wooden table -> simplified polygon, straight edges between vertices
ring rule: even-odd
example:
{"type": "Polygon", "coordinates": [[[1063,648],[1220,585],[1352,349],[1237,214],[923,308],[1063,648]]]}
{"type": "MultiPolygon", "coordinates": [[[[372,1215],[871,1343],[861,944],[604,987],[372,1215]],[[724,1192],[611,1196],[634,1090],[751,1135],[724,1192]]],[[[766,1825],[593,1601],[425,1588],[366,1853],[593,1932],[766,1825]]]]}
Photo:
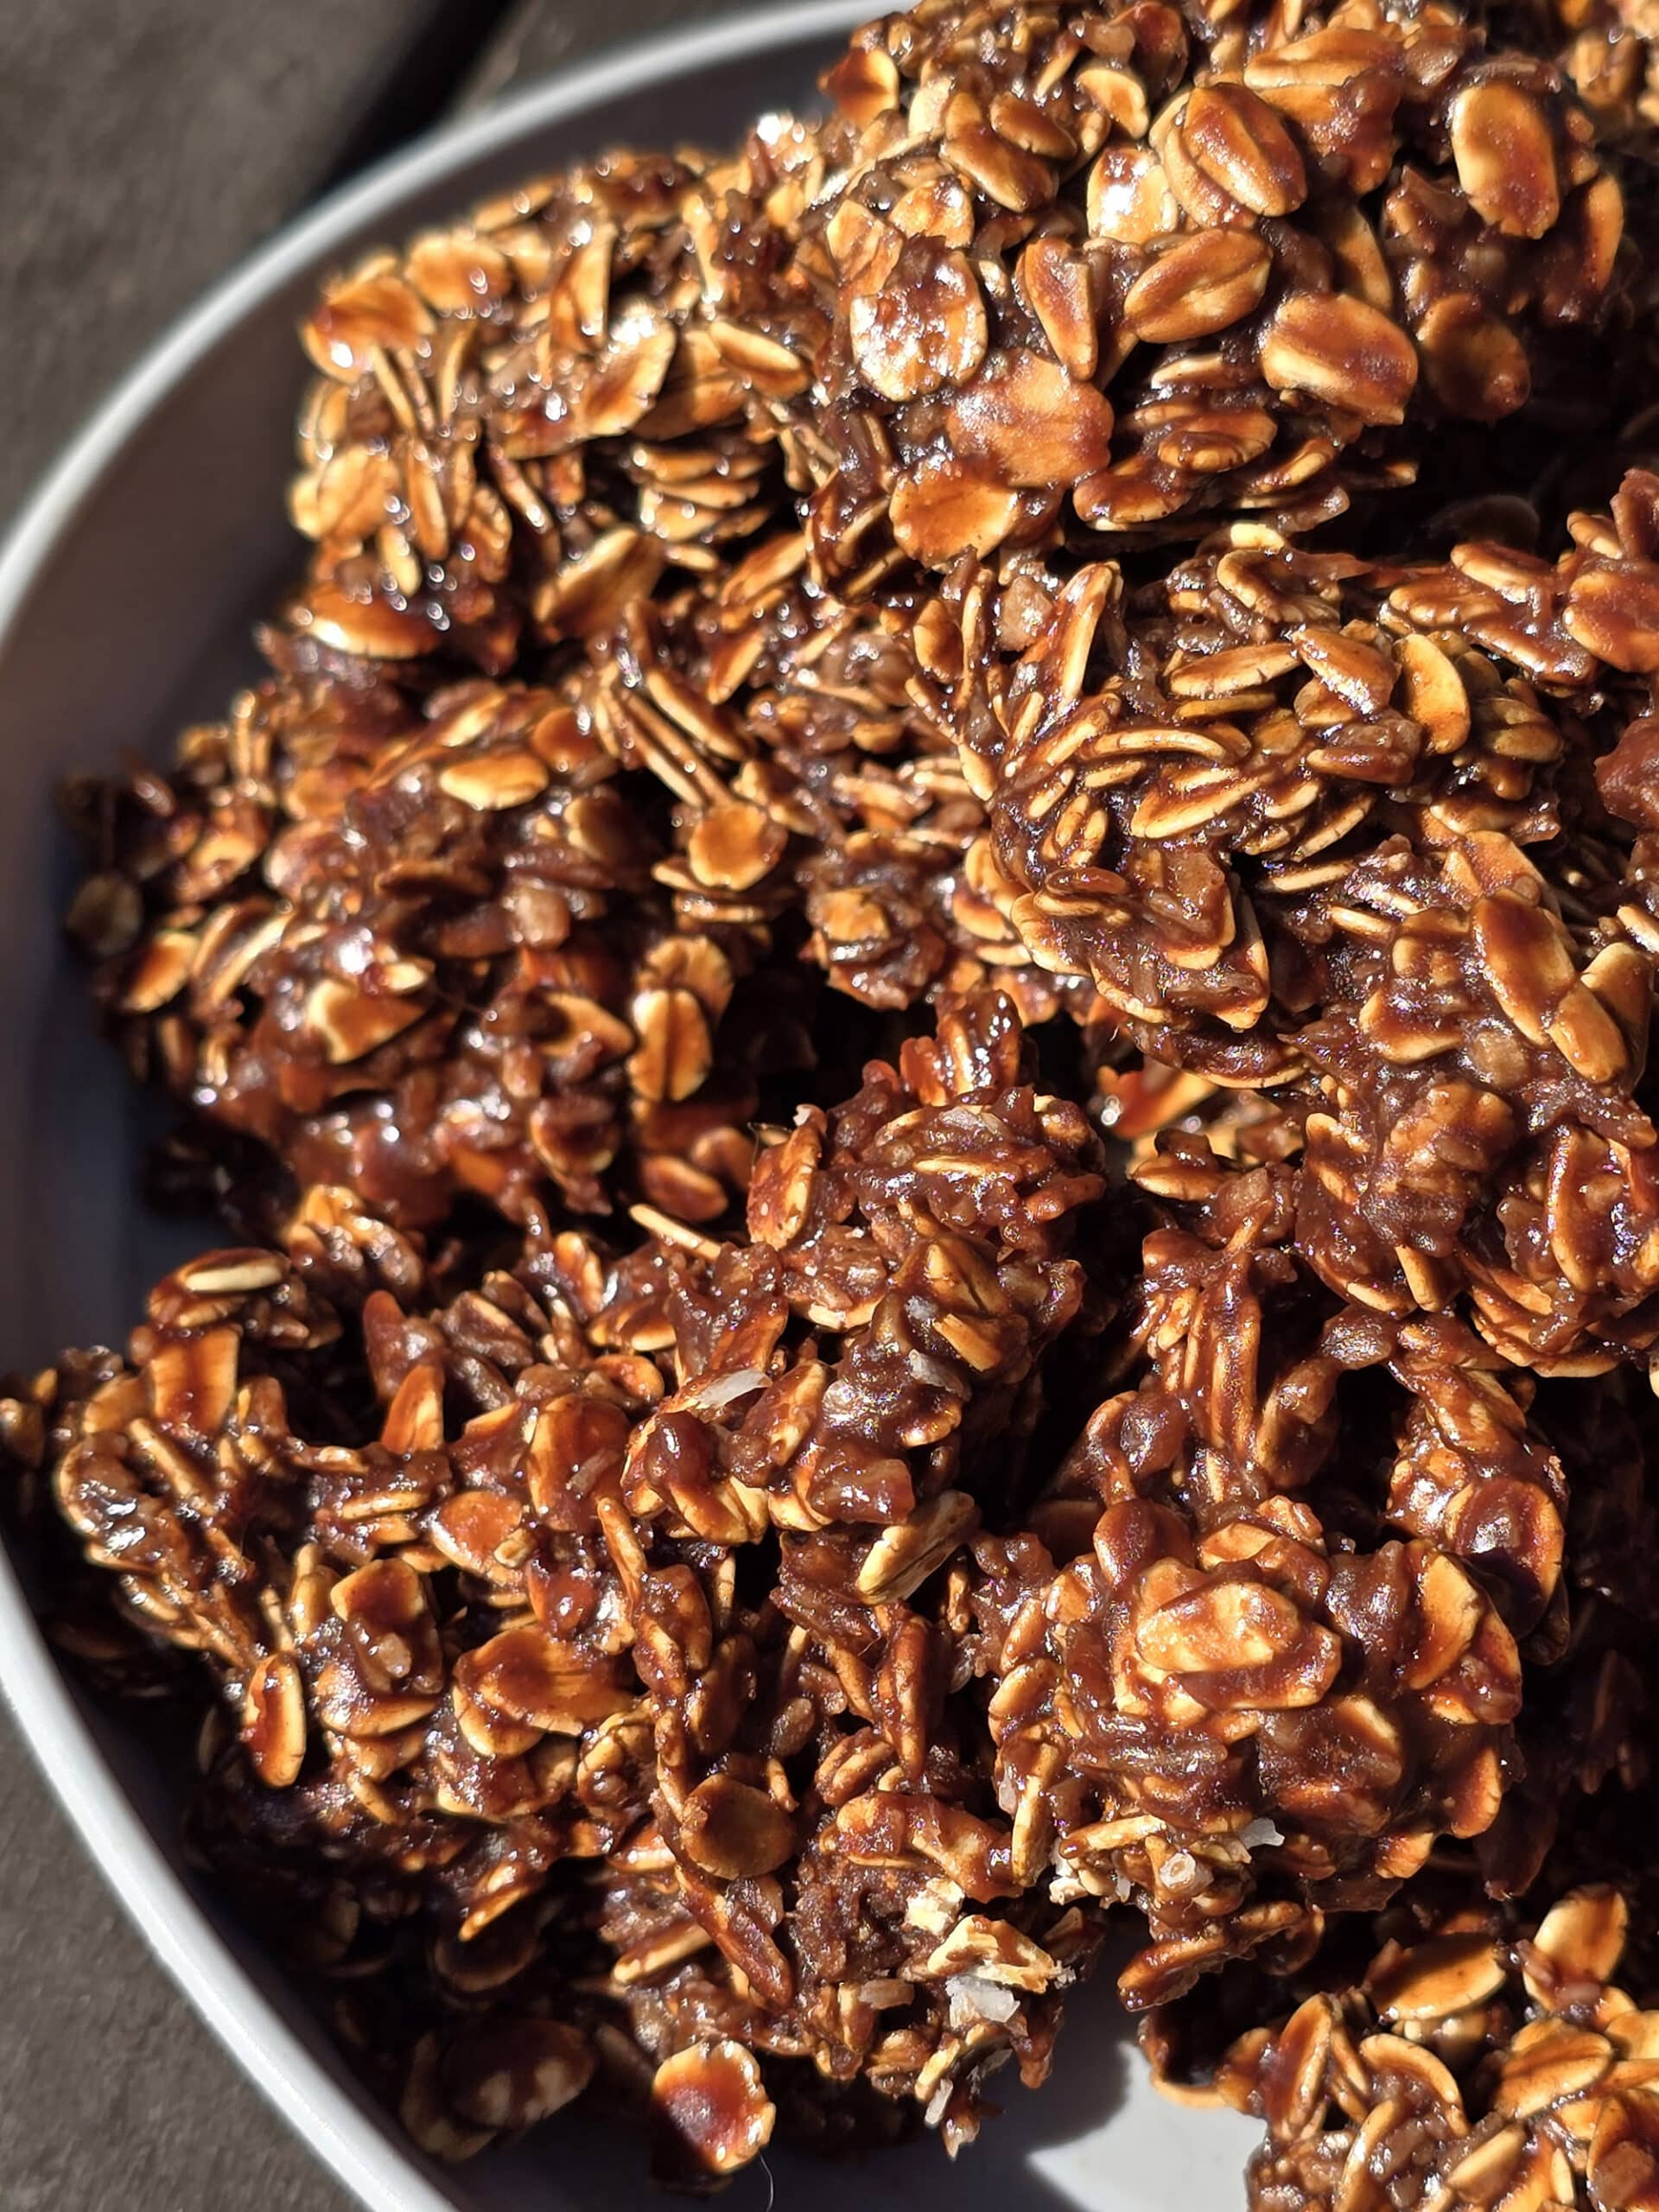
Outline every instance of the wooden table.
{"type": "MultiPolygon", "coordinates": [[[[204,287],[320,191],[445,113],[608,44],[729,10],[728,0],[0,0],[0,383],[11,429],[0,449],[0,523],[55,451],[143,345],[204,287]]],[[[347,2212],[346,2200],[264,2104],[164,1977],[86,1859],[0,1711],[0,2202],[7,2212],[347,2212]]]]}

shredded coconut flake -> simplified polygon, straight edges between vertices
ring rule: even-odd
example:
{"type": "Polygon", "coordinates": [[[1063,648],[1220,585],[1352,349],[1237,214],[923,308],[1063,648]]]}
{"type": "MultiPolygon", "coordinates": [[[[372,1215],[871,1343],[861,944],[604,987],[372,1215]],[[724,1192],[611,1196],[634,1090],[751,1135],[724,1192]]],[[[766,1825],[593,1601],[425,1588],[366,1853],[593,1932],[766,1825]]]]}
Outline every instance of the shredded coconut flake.
{"type": "Polygon", "coordinates": [[[767,1378],[765,1371],[758,1368],[747,1368],[714,1376],[692,1387],[685,1395],[687,1402],[699,1410],[710,1411],[719,1410],[736,1399],[765,1387],[767,1378]]]}
{"type": "Polygon", "coordinates": [[[967,1972],[950,1977],[946,1985],[950,2007],[949,2022],[954,2031],[987,2020],[1001,2024],[1007,2020],[1020,2007],[1015,1993],[977,1972],[967,1972]]]}

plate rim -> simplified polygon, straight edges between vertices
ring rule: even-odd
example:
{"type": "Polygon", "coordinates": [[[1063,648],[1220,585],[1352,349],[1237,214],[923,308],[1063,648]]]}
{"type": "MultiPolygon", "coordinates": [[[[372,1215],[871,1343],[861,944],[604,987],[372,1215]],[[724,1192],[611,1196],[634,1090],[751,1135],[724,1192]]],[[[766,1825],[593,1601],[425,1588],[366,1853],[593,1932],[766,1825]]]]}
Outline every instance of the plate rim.
{"type": "MultiPolygon", "coordinates": [[[[167,327],[99,403],[25,500],[0,547],[0,658],[15,637],[36,582],[109,473],[160,406],[236,325],[327,254],[334,244],[477,157],[675,75],[795,46],[869,17],[873,0],[774,0],[774,4],[730,13],[707,25],[628,42],[453,122],[441,124],[326,195],[234,266],[167,327]]],[[[285,2021],[166,1859],[103,1754],[29,1609],[9,1546],[0,1540],[0,1689],[33,1760],[117,1902],[155,1957],[245,2078],[365,2212],[456,2212],[454,2199],[417,2170],[416,2153],[358,2101],[345,2069],[332,2070],[285,2021]]]]}

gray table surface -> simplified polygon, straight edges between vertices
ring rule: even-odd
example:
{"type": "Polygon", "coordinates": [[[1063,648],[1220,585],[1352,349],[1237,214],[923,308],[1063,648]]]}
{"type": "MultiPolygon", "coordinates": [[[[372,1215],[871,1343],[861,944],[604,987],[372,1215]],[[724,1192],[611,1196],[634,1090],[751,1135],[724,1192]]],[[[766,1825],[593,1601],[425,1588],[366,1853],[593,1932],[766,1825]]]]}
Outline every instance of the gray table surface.
{"type": "MultiPolygon", "coordinates": [[[[0,0],[0,383],[10,428],[0,448],[0,524],[68,435],[147,341],[203,288],[324,187],[456,104],[471,105],[607,44],[729,10],[734,0],[0,0]]],[[[81,1852],[0,1708],[0,2206],[6,2212],[346,2212],[346,2200],[264,2106],[162,1974],[81,1852]]]]}

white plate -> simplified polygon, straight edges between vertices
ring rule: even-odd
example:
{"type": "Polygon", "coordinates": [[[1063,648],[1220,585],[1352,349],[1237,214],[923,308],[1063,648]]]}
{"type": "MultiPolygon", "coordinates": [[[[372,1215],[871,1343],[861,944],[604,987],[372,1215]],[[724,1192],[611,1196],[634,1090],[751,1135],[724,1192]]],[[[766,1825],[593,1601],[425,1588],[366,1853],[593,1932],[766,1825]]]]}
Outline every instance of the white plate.
{"type": "MultiPolygon", "coordinates": [[[[773,8],[601,61],[422,142],[329,200],[244,266],[172,331],[114,394],[41,488],[0,559],[0,1368],[46,1360],[67,1342],[122,1341],[149,1283],[180,1250],[179,1230],[149,1219],[132,1197],[137,1154],[154,1113],[129,1090],[112,1054],[96,1042],[55,923],[73,865],[54,824],[53,787],[67,772],[110,766],[133,747],[161,758],[182,720],[213,715],[253,666],[248,627],[296,562],[282,505],[303,365],[291,328],[321,274],[371,241],[398,237],[529,171],[611,145],[721,142],[760,112],[810,100],[817,69],[864,6],[831,3],[773,8]]],[[[176,1788],[155,1758],[79,1695],[36,1634],[10,1561],[0,1550],[0,1678],[29,1742],[105,1875],[168,1969],[251,2078],[347,2188],[376,2212],[572,2212],[647,2200],[641,2142],[594,2119],[562,2121],[452,2174],[428,2165],[358,2093],[301,1996],[181,1867],[175,1847],[176,1788]]],[[[911,2206],[918,2190],[948,2189],[964,2212],[1015,2204],[1045,2212],[1192,2212],[1240,2202],[1239,2166],[1254,2132],[1231,2118],[1178,2113],[1151,2093],[1103,1985],[1076,1999],[1052,2083],[1031,2097],[1008,2075],[1007,2113],[951,2172],[931,2141],[829,2171],[781,2152],[726,2196],[733,2212],[766,2212],[773,2191],[790,2212],[911,2206]]]]}

